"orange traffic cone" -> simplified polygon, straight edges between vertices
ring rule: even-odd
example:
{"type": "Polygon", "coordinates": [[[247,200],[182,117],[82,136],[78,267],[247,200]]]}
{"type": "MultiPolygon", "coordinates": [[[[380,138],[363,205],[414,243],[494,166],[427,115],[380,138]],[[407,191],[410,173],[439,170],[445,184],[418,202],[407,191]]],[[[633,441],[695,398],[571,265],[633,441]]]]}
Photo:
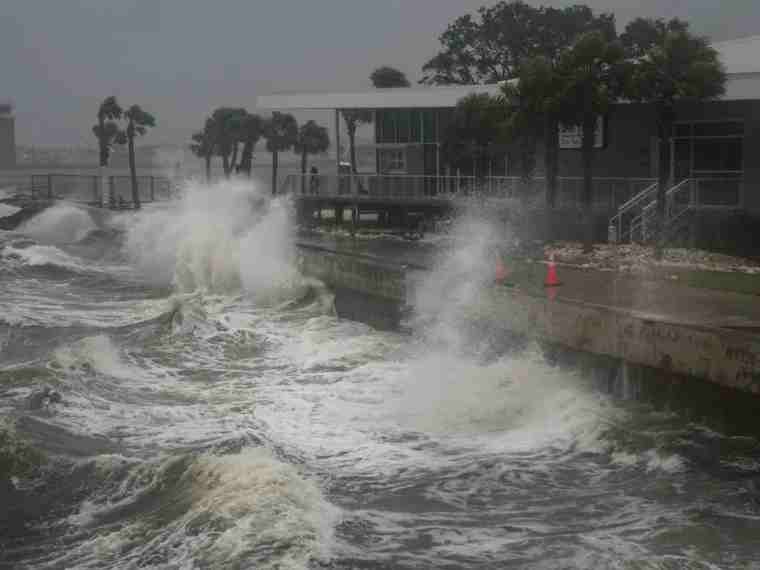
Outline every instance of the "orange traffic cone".
{"type": "Polygon", "coordinates": [[[546,278],[544,283],[545,287],[555,287],[561,285],[561,283],[558,278],[557,273],[556,265],[554,261],[554,256],[555,255],[551,254],[547,266],[547,271],[546,278]]]}

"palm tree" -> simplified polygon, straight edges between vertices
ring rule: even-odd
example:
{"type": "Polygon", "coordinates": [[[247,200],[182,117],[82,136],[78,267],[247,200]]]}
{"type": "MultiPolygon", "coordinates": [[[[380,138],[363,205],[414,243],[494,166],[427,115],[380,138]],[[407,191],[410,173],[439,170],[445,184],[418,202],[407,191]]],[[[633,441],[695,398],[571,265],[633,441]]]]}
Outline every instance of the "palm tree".
{"type": "Polygon", "coordinates": [[[305,186],[307,162],[308,154],[319,154],[327,151],[330,143],[328,130],[324,127],[311,120],[300,127],[294,149],[296,152],[301,154],[301,170],[302,176],[301,180],[302,186],[301,191],[305,194],[305,186]]]}
{"type": "Polygon", "coordinates": [[[213,111],[212,116],[214,127],[215,150],[222,158],[224,174],[226,178],[229,178],[236,165],[239,148],[239,144],[242,138],[243,125],[248,115],[247,111],[242,108],[221,107],[213,111]]]}
{"type": "Polygon", "coordinates": [[[545,197],[547,208],[552,208],[555,202],[558,167],[558,145],[559,107],[561,90],[557,88],[559,78],[546,58],[538,57],[525,62],[521,68],[517,82],[505,83],[501,89],[500,101],[504,107],[505,119],[501,136],[510,143],[519,142],[519,148],[523,163],[523,177],[530,179],[534,164],[536,141],[542,135],[544,146],[544,156],[547,185],[545,197]]]}
{"type": "Polygon", "coordinates": [[[123,111],[114,96],[108,96],[101,104],[98,110],[97,116],[98,122],[93,126],[92,130],[98,141],[99,149],[100,182],[101,186],[100,191],[101,200],[104,200],[104,191],[107,185],[105,179],[105,170],[108,165],[111,147],[116,141],[119,130],[118,124],[114,121],[121,119],[123,111]]]}
{"type": "Polygon", "coordinates": [[[212,117],[207,118],[203,129],[193,134],[190,149],[197,157],[204,159],[205,165],[206,182],[210,184],[211,178],[211,161],[216,151],[216,145],[214,137],[214,131],[215,127],[212,117]]]}
{"type": "Polygon", "coordinates": [[[279,152],[285,151],[291,149],[297,141],[298,135],[298,125],[295,119],[292,115],[275,111],[270,118],[265,122],[264,135],[267,140],[266,146],[268,151],[272,153],[272,195],[277,194],[277,181],[278,159],[279,152]]]}
{"type": "Polygon", "coordinates": [[[717,98],[725,92],[726,75],[717,53],[709,44],[706,39],[692,35],[688,30],[688,24],[679,20],[649,20],[640,18],[629,23],[621,39],[631,63],[631,71],[625,92],[631,100],[652,103],[656,110],[660,153],[657,196],[657,217],[658,235],[656,253],[661,256],[663,247],[666,198],[670,169],[670,139],[675,118],[676,103],[680,101],[702,101],[717,98]]]}
{"type": "Polygon", "coordinates": [[[135,209],[139,209],[141,206],[136,172],[134,139],[138,136],[142,136],[147,132],[147,128],[155,127],[155,117],[137,105],[133,105],[124,112],[123,116],[127,121],[127,128],[119,134],[120,142],[125,142],[128,144],[129,162],[131,180],[133,204],[135,209]]]}
{"type": "Polygon", "coordinates": [[[573,101],[581,103],[567,111],[572,119],[571,123],[580,124],[582,129],[583,201],[587,219],[584,251],[591,252],[593,247],[593,162],[596,126],[599,117],[603,115],[617,99],[622,90],[621,79],[621,66],[623,59],[623,50],[618,42],[609,40],[603,32],[596,30],[581,35],[576,43],[561,58],[558,71],[561,75],[560,84],[564,91],[559,98],[566,102],[573,101]]]}
{"type": "Polygon", "coordinates": [[[110,155],[110,149],[117,132],[118,132],[118,126],[114,121],[121,119],[123,111],[114,96],[109,96],[100,105],[97,115],[98,123],[92,128],[99,144],[100,167],[107,167],[110,155]]]}
{"type": "Polygon", "coordinates": [[[486,164],[492,153],[493,145],[497,142],[503,120],[503,108],[498,99],[487,94],[473,94],[462,98],[457,103],[452,116],[451,123],[446,131],[444,140],[443,149],[449,163],[456,166],[461,165],[471,167],[473,176],[484,177],[487,171],[486,164]]]}
{"type": "Polygon", "coordinates": [[[342,109],[341,113],[345,122],[350,146],[350,153],[351,173],[357,174],[355,143],[356,130],[359,124],[368,124],[372,122],[373,118],[372,111],[364,109],[342,109]]]}
{"type": "Polygon", "coordinates": [[[395,68],[388,66],[381,66],[373,71],[370,77],[374,87],[379,88],[409,87],[410,83],[403,72],[395,68]]]}
{"type": "Polygon", "coordinates": [[[247,114],[243,120],[240,131],[243,143],[243,149],[241,155],[240,169],[245,172],[250,179],[252,169],[253,155],[255,147],[258,142],[263,135],[264,122],[260,116],[256,114],[247,114]]]}

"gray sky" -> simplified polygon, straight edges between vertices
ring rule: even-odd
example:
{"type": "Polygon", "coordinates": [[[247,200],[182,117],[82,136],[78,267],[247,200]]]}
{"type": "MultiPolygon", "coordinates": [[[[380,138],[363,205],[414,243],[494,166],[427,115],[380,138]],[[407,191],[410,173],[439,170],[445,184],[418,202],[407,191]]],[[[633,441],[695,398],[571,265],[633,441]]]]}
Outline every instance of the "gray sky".
{"type": "MultiPolygon", "coordinates": [[[[344,89],[367,86],[370,70],[385,63],[404,70],[412,81],[418,80],[422,64],[438,50],[438,36],[455,17],[473,11],[486,2],[469,0],[200,0],[3,0],[0,22],[0,101],[11,99],[16,105],[17,144],[54,145],[95,145],[90,131],[98,104],[106,96],[114,93],[125,106],[136,102],[156,115],[159,125],[143,140],[147,143],[185,143],[212,107],[238,104],[253,111],[256,95],[281,90],[344,89]]],[[[614,12],[620,29],[634,16],[677,17],[690,20],[693,30],[719,40],[760,33],[760,0],[586,0],[594,10],[614,12]]],[[[535,4],[565,5],[573,2],[529,0],[535,4]]]]}

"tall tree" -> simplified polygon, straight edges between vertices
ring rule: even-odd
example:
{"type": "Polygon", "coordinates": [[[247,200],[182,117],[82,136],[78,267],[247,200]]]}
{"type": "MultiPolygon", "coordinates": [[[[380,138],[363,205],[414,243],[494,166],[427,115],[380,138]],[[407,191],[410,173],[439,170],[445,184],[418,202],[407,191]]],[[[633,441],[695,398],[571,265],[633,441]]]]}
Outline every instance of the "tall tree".
{"type": "Polygon", "coordinates": [[[251,176],[254,150],[256,145],[263,135],[264,122],[259,115],[248,113],[242,121],[240,132],[243,144],[241,155],[240,169],[247,174],[249,178],[251,176]]]}
{"type": "Polygon", "coordinates": [[[576,101],[571,110],[572,123],[582,125],[583,200],[587,217],[584,250],[590,252],[593,246],[593,163],[596,125],[599,117],[604,115],[622,93],[622,79],[621,72],[624,53],[621,45],[616,41],[610,41],[599,29],[582,34],[573,47],[563,54],[559,67],[559,72],[562,76],[561,83],[565,91],[562,97],[563,101],[576,101]]]}
{"type": "Polygon", "coordinates": [[[307,160],[309,154],[318,154],[326,152],[330,145],[328,130],[324,127],[319,125],[311,119],[300,127],[294,149],[296,152],[301,154],[301,171],[302,175],[301,180],[302,185],[301,192],[305,194],[305,187],[307,160]]]}
{"type": "Polygon", "coordinates": [[[272,195],[277,194],[277,184],[278,158],[279,152],[286,151],[292,149],[298,138],[298,125],[295,118],[292,115],[275,111],[269,119],[265,121],[264,135],[267,140],[266,146],[268,151],[272,153],[272,195]]]}
{"type": "Polygon", "coordinates": [[[134,142],[136,137],[145,135],[148,128],[155,127],[155,117],[137,105],[133,105],[125,111],[123,115],[127,122],[125,130],[120,133],[120,141],[125,142],[128,146],[129,159],[133,204],[135,210],[141,207],[136,171],[134,142]]]}
{"type": "Polygon", "coordinates": [[[103,101],[99,107],[97,115],[97,124],[93,126],[93,132],[98,141],[99,151],[100,181],[100,197],[101,203],[107,202],[106,193],[107,184],[105,171],[108,165],[111,149],[114,143],[116,143],[119,132],[119,127],[117,121],[121,118],[123,111],[114,96],[109,96],[103,101]]]}
{"type": "Polygon", "coordinates": [[[451,122],[445,133],[442,149],[448,162],[456,167],[469,166],[475,176],[482,177],[486,175],[488,158],[492,158],[494,144],[498,142],[500,125],[504,122],[503,116],[503,107],[498,99],[486,94],[473,94],[460,99],[455,107],[451,122]]]}
{"type": "Polygon", "coordinates": [[[203,159],[205,163],[205,168],[206,182],[210,184],[211,178],[211,162],[213,157],[216,153],[215,132],[215,126],[212,118],[210,117],[205,120],[204,128],[192,135],[192,142],[189,149],[198,157],[203,159]]]}
{"type": "Polygon", "coordinates": [[[377,68],[371,73],[370,78],[375,88],[386,88],[409,87],[410,83],[403,72],[395,68],[388,66],[382,66],[377,68]]]}
{"type": "Polygon", "coordinates": [[[228,179],[236,166],[239,148],[239,144],[242,138],[242,134],[243,126],[248,115],[247,111],[243,108],[221,107],[213,111],[212,116],[213,122],[215,129],[215,149],[222,159],[224,175],[228,179]]]}
{"type": "Polygon", "coordinates": [[[101,167],[107,167],[110,155],[110,151],[119,129],[118,125],[115,121],[121,119],[123,111],[114,96],[108,96],[101,104],[98,110],[97,116],[98,122],[93,128],[93,132],[98,140],[99,150],[99,162],[101,167]]]}
{"type": "Polygon", "coordinates": [[[717,98],[725,92],[726,75],[717,53],[705,39],[691,34],[686,23],[678,20],[649,20],[641,18],[630,22],[621,38],[631,64],[631,71],[626,87],[626,94],[631,100],[652,103],[656,109],[659,144],[659,164],[657,202],[657,223],[658,227],[657,256],[661,255],[664,240],[666,196],[670,170],[670,139],[676,115],[676,106],[679,101],[702,101],[717,98]]]}
{"type": "Polygon", "coordinates": [[[546,204],[548,208],[553,208],[555,204],[558,169],[559,138],[558,131],[563,108],[561,78],[547,58],[537,57],[523,63],[517,81],[502,84],[500,101],[504,106],[506,118],[502,135],[512,142],[517,141],[523,158],[523,174],[528,176],[535,149],[535,141],[539,138],[543,138],[546,181],[546,204]]]}
{"type": "Polygon", "coordinates": [[[357,167],[355,143],[355,138],[357,127],[361,124],[368,124],[372,122],[373,118],[372,111],[364,109],[342,109],[341,111],[346,127],[349,140],[350,154],[351,172],[357,175],[357,167]]]}
{"type": "Polygon", "coordinates": [[[620,36],[620,40],[626,52],[626,57],[634,61],[647,56],[649,51],[655,46],[662,45],[667,34],[671,32],[681,32],[688,33],[688,23],[676,18],[670,20],[643,18],[639,17],[628,23],[624,31],[620,36]]]}
{"type": "Polygon", "coordinates": [[[481,8],[475,16],[467,15],[455,20],[441,37],[443,50],[423,67],[425,83],[490,83],[519,77],[519,84],[509,85],[504,94],[511,125],[506,131],[521,138],[519,149],[522,158],[524,175],[531,173],[534,160],[536,139],[543,138],[547,188],[546,197],[549,207],[554,205],[558,175],[560,106],[557,67],[563,53],[572,46],[581,34],[595,30],[612,40],[615,35],[614,17],[610,14],[595,14],[587,6],[575,5],[563,8],[535,8],[517,0],[510,2],[500,2],[490,7],[481,8]]]}
{"type": "Polygon", "coordinates": [[[489,7],[481,7],[475,16],[468,14],[455,19],[439,38],[443,49],[423,66],[423,83],[434,84],[459,84],[492,83],[515,77],[520,61],[533,54],[532,49],[538,41],[540,10],[519,0],[509,2],[501,2],[489,7]]]}
{"type": "Polygon", "coordinates": [[[591,9],[583,5],[572,5],[564,8],[543,7],[539,9],[539,16],[533,24],[539,29],[536,33],[537,42],[532,51],[535,55],[521,62],[519,72],[519,85],[526,99],[532,101],[531,111],[538,114],[543,139],[546,182],[546,201],[548,209],[555,207],[559,169],[559,127],[566,115],[568,102],[572,108],[573,102],[563,101],[561,96],[564,90],[562,83],[562,74],[557,71],[563,54],[572,47],[582,34],[596,30],[608,41],[614,41],[616,33],[614,15],[605,13],[595,15],[591,9]]]}

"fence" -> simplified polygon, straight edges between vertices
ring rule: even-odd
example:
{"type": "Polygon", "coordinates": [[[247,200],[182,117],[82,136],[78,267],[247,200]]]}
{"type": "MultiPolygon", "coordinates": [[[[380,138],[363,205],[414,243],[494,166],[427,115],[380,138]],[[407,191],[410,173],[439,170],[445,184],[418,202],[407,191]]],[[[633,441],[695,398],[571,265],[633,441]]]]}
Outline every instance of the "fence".
{"type": "MultiPolygon", "coordinates": [[[[517,177],[496,177],[478,178],[470,176],[377,175],[371,174],[343,175],[323,174],[289,174],[279,191],[300,195],[326,197],[355,197],[359,199],[374,199],[408,201],[430,201],[453,198],[458,196],[477,195],[495,198],[531,198],[543,201],[546,190],[546,178],[538,177],[528,180],[517,177]]],[[[630,199],[652,183],[654,179],[644,178],[594,178],[592,182],[593,203],[596,208],[613,210],[630,199]]],[[[560,177],[557,181],[556,206],[568,206],[583,203],[583,179],[579,177],[560,177]]]]}
{"type": "MultiPolygon", "coordinates": [[[[106,178],[107,188],[103,189],[106,196],[101,197],[100,180],[99,175],[63,174],[32,174],[29,183],[25,193],[36,199],[60,199],[91,204],[101,204],[101,200],[105,200],[107,195],[111,197],[110,202],[112,206],[130,206],[133,200],[131,182],[131,177],[123,175],[113,175],[106,178]]],[[[171,181],[167,178],[152,176],[137,176],[138,195],[141,202],[150,202],[165,201],[172,198],[174,191],[171,181]]]]}

